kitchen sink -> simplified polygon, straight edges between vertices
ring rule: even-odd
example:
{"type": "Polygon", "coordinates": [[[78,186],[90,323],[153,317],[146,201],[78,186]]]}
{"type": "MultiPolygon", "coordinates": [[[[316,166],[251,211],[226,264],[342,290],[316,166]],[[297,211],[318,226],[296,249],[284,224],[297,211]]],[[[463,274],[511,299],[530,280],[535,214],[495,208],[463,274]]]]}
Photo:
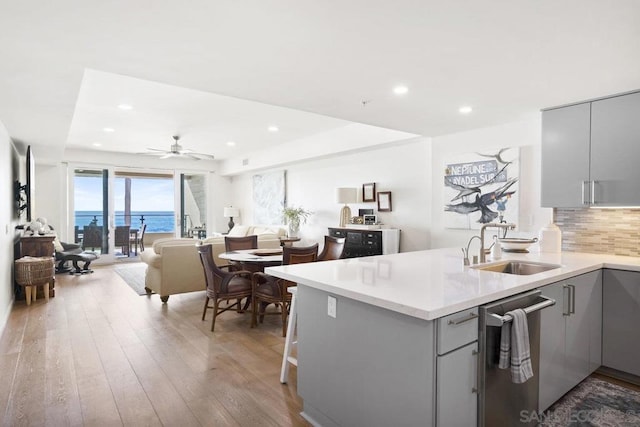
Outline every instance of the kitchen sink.
{"type": "Polygon", "coordinates": [[[518,275],[530,275],[539,273],[562,267],[561,265],[540,263],[527,261],[504,261],[506,262],[495,263],[484,265],[473,266],[472,268],[480,270],[487,271],[518,275]]]}

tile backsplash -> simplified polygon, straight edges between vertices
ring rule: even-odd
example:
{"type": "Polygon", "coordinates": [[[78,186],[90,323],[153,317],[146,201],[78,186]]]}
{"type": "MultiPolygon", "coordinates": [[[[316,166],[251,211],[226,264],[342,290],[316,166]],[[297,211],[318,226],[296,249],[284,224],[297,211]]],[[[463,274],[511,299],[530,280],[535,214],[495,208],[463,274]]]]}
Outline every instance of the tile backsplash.
{"type": "Polygon", "coordinates": [[[556,208],[554,212],[554,221],[562,231],[562,249],[566,251],[610,254],[632,256],[640,256],[640,209],[578,209],[556,208]]]}

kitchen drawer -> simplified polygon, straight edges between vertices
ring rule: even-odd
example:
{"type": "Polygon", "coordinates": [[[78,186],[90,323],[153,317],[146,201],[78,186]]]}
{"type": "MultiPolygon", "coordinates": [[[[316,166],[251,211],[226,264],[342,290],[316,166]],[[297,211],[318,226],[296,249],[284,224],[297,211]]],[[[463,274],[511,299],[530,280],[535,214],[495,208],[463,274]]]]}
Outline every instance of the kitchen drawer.
{"type": "Polygon", "coordinates": [[[478,307],[462,311],[444,317],[437,320],[437,352],[441,355],[463,346],[477,340],[478,334],[478,307]]]}

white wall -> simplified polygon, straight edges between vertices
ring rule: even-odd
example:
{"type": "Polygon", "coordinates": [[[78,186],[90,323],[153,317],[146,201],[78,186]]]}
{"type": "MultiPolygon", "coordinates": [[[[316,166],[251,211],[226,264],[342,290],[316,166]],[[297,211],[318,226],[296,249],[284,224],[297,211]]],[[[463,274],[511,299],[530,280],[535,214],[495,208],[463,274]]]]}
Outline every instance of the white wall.
{"type": "MultiPolygon", "coordinates": [[[[531,237],[537,236],[538,230],[552,220],[552,209],[540,208],[541,164],[540,160],[541,124],[540,114],[519,122],[433,138],[432,167],[433,196],[432,203],[432,248],[466,246],[470,237],[479,231],[456,230],[444,228],[443,169],[449,155],[461,153],[476,152],[480,150],[495,149],[507,147],[521,147],[520,156],[521,166],[519,184],[520,198],[519,217],[516,233],[509,233],[514,236],[531,237]]],[[[474,242],[472,253],[477,253],[477,246],[474,242]]]]}
{"type": "MultiPolygon", "coordinates": [[[[356,187],[360,189],[363,183],[376,182],[376,191],[391,191],[393,212],[378,213],[379,219],[390,227],[401,228],[401,251],[411,251],[429,248],[430,210],[431,201],[430,140],[426,138],[417,138],[412,140],[349,154],[343,154],[322,159],[300,162],[273,170],[286,170],[287,200],[289,206],[301,206],[314,212],[306,225],[302,225],[300,234],[305,242],[319,242],[321,246],[328,227],[338,226],[341,206],[335,202],[335,189],[339,187],[356,187]]],[[[252,172],[232,177],[233,206],[241,208],[240,224],[253,224],[252,195],[252,172]]],[[[349,206],[356,216],[359,208],[378,208],[375,203],[360,203],[349,206]]]]}
{"type": "Polygon", "coordinates": [[[12,143],[6,130],[0,121],[0,200],[3,200],[0,204],[0,335],[4,329],[12,306],[14,296],[13,273],[14,245],[16,234],[15,226],[18,222],[14,200],[14,181],[20,178],[20,168],[24,168],[24,164],[20,165],[18,153],[12,143]]]}

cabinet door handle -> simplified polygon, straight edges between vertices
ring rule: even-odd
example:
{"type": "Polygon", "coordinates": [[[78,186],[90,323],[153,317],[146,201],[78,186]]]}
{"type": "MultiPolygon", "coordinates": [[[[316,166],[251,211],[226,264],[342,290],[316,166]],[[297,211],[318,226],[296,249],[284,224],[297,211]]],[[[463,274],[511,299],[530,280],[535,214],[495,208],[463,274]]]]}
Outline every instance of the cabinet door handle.
{"type": "Polygon", "coordinates": [[[473,365],[476,367],[475,378],[475,384],[473,388],[472,386],[471,392],[477,394],[478,392],[478,361],[477,359],[479,353],[476,349],[472,350],[472,356],[476,358],[476,363],[473,365]]]}
{"type": "Polygon", "coordinates": [[[595,194],[596,186],[596,182],[598,181],[592,180],[591,183],[591,204],[595,205],[597,203],[596,200],[595,194]]]}
{"type": "Polygon", "coordinates": [[[573,285],[569,284],[570,293],[571,297],[570,301],[571,303],[570,307],[569,314],[575,314],[575,285],[573,285]]]}
{"type": "Polygon", "coordinates": [[[566,285],[563,285],[563,316],[568,316],[571,314],[570,311],[570,307],[571,291],[569,285],[564,284],[566,285]],[[564,292],[567,291],[566,293],[564,292]],[[566,306],[566,311],[565,309],[566,306]]]}
{"type": "Polygon", "coordinates": [[[474,319],[479,317],[479,315],[477,314],[472,312],[466,317],[460,319],[454,320],[450,319],[447,323],[448,325],[452,325],[456,326],[474,319]]]}
{"type": "Polygon", "coordinates": [[[581,190],[581,196],[582,204],[584,205],[588,205],[589,203],[586,198],[585,195],[585,189],[589,182],[590,181],[582,181],[581,190]]]}

